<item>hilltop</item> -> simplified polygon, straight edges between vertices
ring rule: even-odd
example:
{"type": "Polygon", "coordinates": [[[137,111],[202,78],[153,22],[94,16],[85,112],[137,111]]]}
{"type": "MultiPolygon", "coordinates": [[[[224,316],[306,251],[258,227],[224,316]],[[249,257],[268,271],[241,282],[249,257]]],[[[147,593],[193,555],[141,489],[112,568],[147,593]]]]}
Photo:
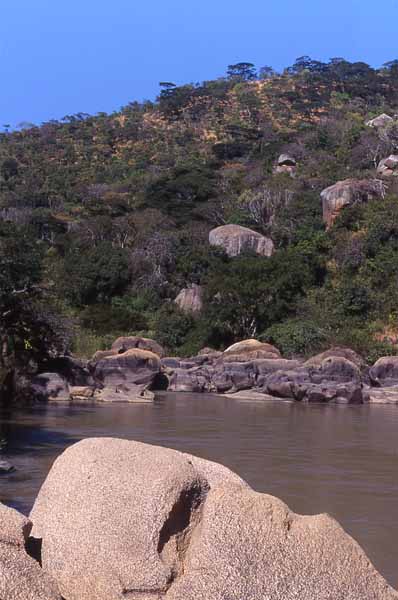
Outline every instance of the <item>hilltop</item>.
{"type": "Polygon", "coordinates": [[[0,135],[0,295],[2,367],[14,362],[32,363],[60,350],[88,356],[120,335],[142,335],[156,339],[175,355],[192,355],[204,346],[223,348],[241,339],[253,337],[276,344],[287,356],[307,355],[336,344],[352,347],[370,360],[397,351],[398,239],[398,118],[398,60],[377,68],[336,58],[324,64],[304,56],[281,74],[265,67],[258,74],[250,63],[231,65],[225,78],[181,86],[164,81],[156,102],[131,103],[113,114],[76,115],[0,135]],[[210,245],[209,231],[233,224],[233,241],[216,232],[210,245]]]}

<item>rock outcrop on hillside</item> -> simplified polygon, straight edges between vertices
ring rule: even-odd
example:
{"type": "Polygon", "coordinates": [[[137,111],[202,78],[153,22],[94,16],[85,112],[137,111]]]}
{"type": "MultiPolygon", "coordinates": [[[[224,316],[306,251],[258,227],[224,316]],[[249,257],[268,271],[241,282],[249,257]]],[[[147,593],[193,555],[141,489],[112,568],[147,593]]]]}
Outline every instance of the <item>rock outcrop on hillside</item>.
{"type": "Polygon", "coordinates": [[[294,513],[278,498],[255,492],[235,474],[220,465],[172,450],[124,440],[103,438],[84,440],[66,450],[55,462],[38,496],[31,514],[34,523],[33,536],[42,542],[42,567],[56,580],[65,600],[120,600],[124,599],[207,600],[226,599],[233,600],[269,598],[273,600],[397,600],[398,595],[377,572],[356,542],[329,515],[301,516],[294,513]]]}
{"type": "Polygon", "coordinates": [[[266,237],[255,231],[248,228],[237,225],[230,224],[218,227],[210,231],[209,236],[209,243],[213,246],[221,246],[230,257],[238,256],[241,252],[250,250],[262,256],[269,257],[274,253],[274,245],[271,239],[266,237]]]}
{"type": "Polygon", "coordinates": [[[196,314],[200,313],[203,307],[203,288],[196,284],[191,284],[190,286],[181,290],[175,299],[175,304],[184,312],[190,314],[196,314]]]}
{"type": "Polygon", "coordinates": [[[340,181],[322,191],[321,194],[323,213],[323,219],[327,227],[330,228],[340,213],[342,209],[361,203],[367,202],[373,199],[384,197],[385,188],[382,182],[376,179],[366,180],[346,179],[348,180],[340,181]]]}
{"type": "Polygon", "coordinates": [[[381,160],[378,165],[377,170],[378,175],[384,178],[389,179],[392,177],[398,177],[398,155],[391,155],[381,160]]]}
{"type": "Polygon", "coordinates": [[[393,123],[394,119],[390,116],[384,113],[382,113],[382,114],[366,122],[366,125],[370,127],[378,129],[379,128],[384,128],[390,124],[393,123]]]}
{"type": "Polygon", "coordinates": [[[280,174],[287,174],[294,177],[297,167],[297,163],[294,157],[288,154],[281,154],[278,159],[277,164],[275,168],[275,173],[280,174]]]}

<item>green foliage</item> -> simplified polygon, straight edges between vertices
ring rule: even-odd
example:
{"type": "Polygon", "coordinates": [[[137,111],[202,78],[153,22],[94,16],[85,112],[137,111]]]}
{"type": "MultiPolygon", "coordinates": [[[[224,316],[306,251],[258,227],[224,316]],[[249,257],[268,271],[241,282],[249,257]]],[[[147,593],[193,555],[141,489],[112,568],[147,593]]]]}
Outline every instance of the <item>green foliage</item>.
{"type": "Polygon", "coordinates": [[[290,248],[278,252],[270,258],[261,258],[257,256],[241,255],[224,265],[222,271],[218,270],[210,274],[207,289],[207,309],[205,314],[211,327],[210,343],[219,346],[226,342],[231,343],[238,340],[257,336],[268,327],[294,313],[307,288],[316,285],[320,275],[318,257],[308,256],[301,248],[290,248]]]}
{"type": "Polygon", "coordinates": [[[145,193],[145,204],[149,207],[158,208],[167,214],[173,217],[181,224],[185,222],[191,218],[191,213],[197,202],[204,202],[210,198],[214,189],[214,174],[207,166],[199,165],[193,165],[179,166],[173,169],[171,173],[163,175],[149,185],[145,193]]]}
{"type": "Polygon", "coordinates": [[[394,123],[381,132],[365,126],[367,120],[383,112],[392,115],[397,113],[398,68],[394,59],[379,69],[336,57],[325,63],[303,56],[280,75],[267,66],[258,72],[252,63],[240,62],[229,66],[226,78],[179,86],[165,81],[157,102],[132,102],[114,114],[76,115],[0,135],[0,315],[8,362],[20,361],[26,364],[53,348],[67,349],[68,339],[62,312],[75,315],[74,351],[88,355],[120,333],[145,332],[159,338],[172,352],[189,355],[205,344],[221,347],[243,337],[270,335],[286,353],[308,353],[324,343],[346,343],[370,357],[392,349],[380,340],[396,312],[398,293],[398,184],[392,185],[387,198],[344,209],[329,232],[325,231],[319,194],[326,186],[347,178],[373,179],[378,162],[398,148],[398,126],[394,123]],[[231,260],[222,251],[208,246],[209,230],[224,223],[241,224],[271,237],[278,251],[269,259],[247,254],[231,260]],[[205,287],[205,307],[200,320],[180,313],[172,302],[181,288],[193,282],[205,287]],[[298,163],[293,177],[274,172],[279,154],[291,154],[298,163]]]}
{"type": "Polygon", "coordinates": [[[5,372],[17,366],[24,367],[31,363],[43,360],[53,352],[64,350],[70,340],[67,322],[57,315],[54,296],[41,284],[42,270],[42,247],[34,238],[28,229],[0,223],[0,369],[5,372]]]}
{"type": "Polygon", "coordinates": [[[269,342],[273,344],[286,356],[309,356],[314,354],[326,347],[328,340],[327,333],[317,324],[304,318],[294,318],[273,325],[267,329],[265,333],[261,335],[261,340],[269,342]]]}
{"type": "Polygon", "coordinates": [[[158,312],[155,327],[155,336],[158,342],[166,348],[170,353],[177,354],[179,350],[186,342],[189,335],[195,326],[195,319],[190,315],[185,314],[172,304],[168,303],[158,312]]]}
{"type": "Polygon", "coordinates": [[[73,304],[80,306],[110,301],[113,296],[122,293],[130,282],[129,263],[127,253],[121,249],[115,249],[108,242],[104,242],[82,254],[78,248],[72,250],[65,258],[63,278],[64,291],[65,295],[73,304]]]}

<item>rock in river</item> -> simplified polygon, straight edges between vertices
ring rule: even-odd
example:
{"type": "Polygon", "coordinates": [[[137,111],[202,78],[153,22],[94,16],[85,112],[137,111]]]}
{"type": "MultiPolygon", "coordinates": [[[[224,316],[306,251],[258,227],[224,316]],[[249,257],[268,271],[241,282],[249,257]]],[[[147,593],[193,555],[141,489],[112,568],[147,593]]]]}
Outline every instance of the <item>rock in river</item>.
{"type": "Polygon", "coordinates": [[[303,517],[292,512],[283,502],[271,496],[254,492],[235,474],[223,467],[176,451],[129,441],[105,438],[85,440],[67,449],[55,462],[38,496],[31,515],[34,525],[33,535],[42,540],[42,565],[59,584],[62,595],[68,600],[192,600],[377,600],[398,600],[398,595],[377,572],[359,546],[333,519],[326,515],[303,517]]]}
{"type": "Polygon", "coordinates": [[[12,472],[15,471],[15,467],[12,464],[5,460],[0,460],[0,474],[7,474],[12,472]]]}

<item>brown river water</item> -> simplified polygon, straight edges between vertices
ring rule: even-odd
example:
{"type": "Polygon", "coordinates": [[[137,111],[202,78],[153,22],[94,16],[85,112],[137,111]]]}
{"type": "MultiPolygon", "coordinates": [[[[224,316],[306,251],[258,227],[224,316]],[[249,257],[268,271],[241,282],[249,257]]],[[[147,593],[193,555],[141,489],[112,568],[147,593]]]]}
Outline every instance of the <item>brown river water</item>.
{"type": "Polygon", "coordinates": [[[240,401],[223,397],[201,395],[168,393],[159,395],[154,404],[122,404],[86,406],[50,405],[0,415],[0,438],[7,438],[8,444],[3,454],[18,469],[14,474],[0,476],[0,500],[28,514],[38,491],[56,456],[67,446],[85,437],[112,436],[142,441],[182,450],[222,463],[237,472],[257,491],[266,492],[281,498],[296,512],[304,514],[329,513],[360,543],[376,567],[394,587],[398,588],[398,406],[338,406],[293,404],[286,402],[240,401]]]}

